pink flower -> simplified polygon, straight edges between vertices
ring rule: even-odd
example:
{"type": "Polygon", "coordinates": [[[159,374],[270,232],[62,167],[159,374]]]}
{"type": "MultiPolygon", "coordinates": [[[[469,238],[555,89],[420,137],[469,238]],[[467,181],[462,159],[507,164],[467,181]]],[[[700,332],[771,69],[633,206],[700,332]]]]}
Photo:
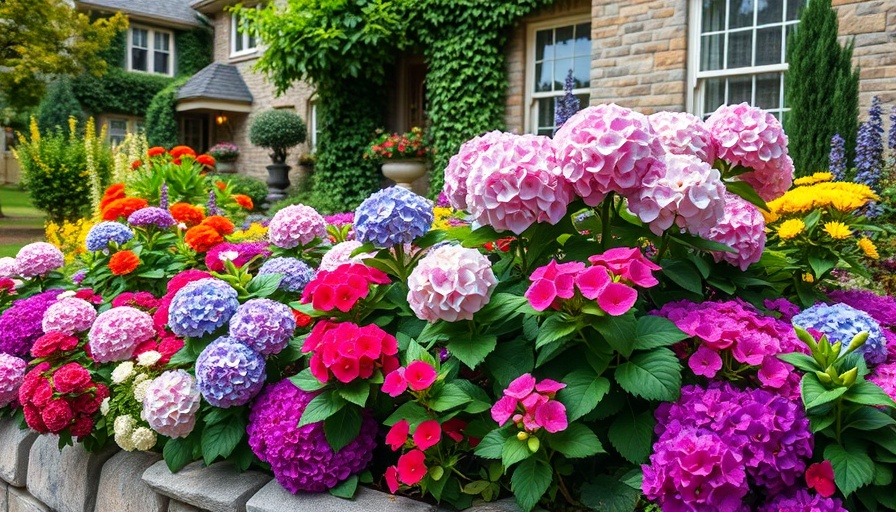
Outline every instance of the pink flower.
{"type": "Polygon", "coordinates": [[[601,254],[590,256],[589,260],[592,264],[605,266],[612,274],[622,277],[637,286],[645,288],[655,286],[659,282],[652,276],[652,271],[660,270],[660,267],[645,257],[638,248],[619,247],[610,249],[601,254]]]}
{"type": "Polygon", "coordinates": [[[604,290],[611,282],[611,278],[606,268],[602,266],[591,266],[580,273],[576,276],[575,281],[576,285],[584,297],[590,300],[597,299],[604,290]]]}
{"type": "Polygon", "coordinates": [[[691,113],[662,111],[647,116],[655,136],[667,153],[679,155],[692,155],[711,165],[716,161],[716,148],[711,134],[702,121],[691,113]]]}
{"type": "Polygon", "coordinates": [[[409,432],[409,423],[404,419],[403,419],[393,425],[386,436],[386,443],[391,447],[393,451],[397,451],[404,445],[408,438],[409,432]]]}
{"type": "Polygon", "coordinates": [[[398,368],[385,377],[381,390],[393,397],[396,397],[403,393],[408,387],[408,383],[405,377],[405,368],[398,368]]]}
{"type": "Polygon", "coordinates": [[[435,381],[438,375],[435,369],[429,364],[423,361],[414,361],[408,365],[404,373],[404,377],[409,387],[415,391],[421,391],[432,385],[435,381]]]}
{"type": "Polygon", "coordinates": [[[510,383],[504,393],[507,396],[521,400],[525,399],[535,389],[536,381],[532,375],[527,373],[522,375],[510,383]]]}
{"type": "Polygon", "coordinates": [[[533,283],[524,295],[536,310],[543,311],[553,304],[556,298],[569,299],[575,295],[575,282],[578,274],[585,268],[584,263],[578,262],[571,262],[559,264],[555,260],[551,260],[547,265],[538,268],[531,274],[530,279],[533,283]]]}
{"type": "Polygon", "coordinates": [[[567,429],[568,421],[566,415],[566,407],[560,402],[555,400],[551,400],[539,406],[535,411],[535,418],[538,424],[549,432],[554,433],[567,429]]]}
{"type": "Polygon", "coordinates": [[[566,384],[549,379],[545,379],[535,384],[535,390],[540,393],[544,393],[553,399],[553,395],[558,391],[565,388],[566,384]]]}
{"type": "Polygon", "coordinates": [[[398,472],[396,466],[389,466],[385,472],[385,478],[390,492],[394,494],[398,490],[400,486],[398,479],[398,472]]]}
{"type": "Polygon", "coordinates": [[[775,356],[766,356],[763,360],[757,375],[760,381],[764,386],[772,388],[781,388],[787,380],[790,374],[790,368],[775,356]]]}
{"type": "Polygon", "coordinates": [[[491,407],[491,417],[502,427],[513,415],[518,404],[518,400],[510,396],[503,396],[491,407]]]}
{"type": "Polygon", "coordinates": [[[426,450],[429,448],[438,444],[441,438],[441,427],[438,421],[434,420],[426,420],[417,427],[413,435],[413,439],[416,446],[422,450],[426,450]]]}
{"type": "Polygon", "coordinates": [[[563,176],[573,187],[576,193],[590,206],[595,206],[601,202],[608,192],[614,191],[628,197],[636,193],[649,173],[653,171],[664,151],[659,141],[653,137],[653,133],[646,116],[618,106],[611,104],[585,108],[566,121],[553,137],[557,150],[557,157],[563,176]]]}
{"type": "Polygon", "coordinates": [[[808,487],[815,490],[818,494],[824,497],[830,497],[835,493],[836,489],[834,479],[835,477],[831,462],[828,459],[821,462],[812,464],[806,469],[805,478],[808,487]]]}
{"type": "Polygon", "coordinates": [[[493,145],[505,139],[510,140],[514,135],[497,131],[492,131],[472,139],[462,144],[457,154],[451,157],[444,173],[444,187],[443,191],[452,207],[459,210],[467,210],[467,180],[469,175],[474,166],[481,157],[483,153],[493,145]]]}
{"type": "Polygon", "coordinates": [[[488,258],[481,254],[478,250],[457,245],[444,245],[431,251],[421,259],[408,278],[408,303],[418,318],[432,322],[439,320],[450,322],[461,320],[469,320],[489,302],[497,281],[488,258]]]}
{"type": "Polygon", "coordinates": [[[272,244],[282,248],[290,248],[307,245],[316,238],[323,239],[327,238],[326,222],[316,210],[306,205],[297,204],[289,206],[277,212],[271,220],[269,225],[268,234],[272,244]]]}
{"type": "Polygon", "coordinates": [[[543,311],[552,305],[557,297],[556,287],[552,281],[545,279],[541,279],[534,282],[527,290],[524,295],[534,309],[538,311],[543,311]]]}
{"type": "Polygon", "coordinates": [[[621,316],[630,310],[634,305],[637,299],[638,295],[636,290],[624,284],[614,282],[608,284],[603,291],[597,298],[598,304],[605,312],[612,316],[621,316]]]}
{"type": "Polygon", "coordinates": [[[403,483],[410,485],[414,485],[424,478],[427,472],[427,468],[425,465],[425,455],[420,449],[414,449],[403,455],[399,459],[397,465],[398,478],[403,483]]]}
{"type": "Polygon", "coordinates": [[[766,242],[765,221],[759,209],[740,197],[730,193],[726,193],[725,214],[716,226],[707,229],[700,233],[703,238],[724,244],[734,249],[737,253],[721,252],[712,252],[714,259],[718,262],[723,260],[744,270],[760,259],[766,242]]]}
{"type": "Polygon", "coordinates": [[[705,345],[701,344],[697,350],[688,360],[688,365],[695,375],[700,375],[712,379],[722,367],[722,360],[718,353],[705,345]]]}

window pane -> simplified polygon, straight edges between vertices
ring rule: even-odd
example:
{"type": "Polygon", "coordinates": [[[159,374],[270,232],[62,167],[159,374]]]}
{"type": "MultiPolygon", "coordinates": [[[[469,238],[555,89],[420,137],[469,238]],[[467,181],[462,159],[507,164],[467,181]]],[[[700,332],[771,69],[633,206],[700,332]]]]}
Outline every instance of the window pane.
{"type": "Polygon", "coordinates": [[[554,62],[554,78],[553,91],[563,91],[566,77],[570,69],[573,69],[574,61],[570,58],[568,59],[560,59],[554,62]]]}
{"type": "Polygon", "coordinates": [[[144,48],[148,48],[148,34],[146,30],[138,29],[134,28],[136,29],[132,29],[132,46],[137,47],[144,48]]]}
{"type": "Polygon", "coordinates": [[[555,53],[554,58],[557,59],[572,57],[574,53],[574,26],[567,26],[565,27],[560,27],[555,30],[555,53]]]}
{"type": "Polygon", "coordinates": [[[787,12],[786,19],[789,21],[794,20],[798,20],[802,12],[802,10],[806,5],[806,0],[787,0],[787,12]]]}
{"type": "Polygon", "coordinates": [[[156,32],[154,35],[154,49],[163,51],[168,52],[169,50],[169,34],[156,32]]]}
{"type": "Polygon", "coordinates": [[[768,74],[756,75],[756,99],[755,106],[763,109],[772,110],[776,110],[780,108],[781,74],[777,73],[772,73],[768,74]]]}
{"type": "Polygon", "coordinates": [[[247,49],[251,49],[256,48],[256,41],[254,36],[247,36],[247,43],[246,47],[247,49]]]}
{"type": "Polygon", "coordinates": [[[717,108],[725,103],[724,91],[725,83],[725,78],[713,78],[705,80],[704,85],[704,112],[708,114],[715,111],[717,108]]]}
{"type": "Polygon", "coordinates": [[[725,29],[725,20],[726,0],[703,0],[702,23],[702,32],[720,31],[725,29]]]}
{"type": "Polygon", "coordinates": [[[141,71],[147,71],[147,56],[148,50],[137,48],[132,48],[131,53],[131,69],[141,71]]]}
{"type": "MultiPolygon", "coordinates": [[[[731,9],[729,13],[729,28],[738,28],[752,26],[753,24],[753,0],[730,0],[731,9]]],[[[781,1],[779,0],[770,0],[773,1],[781,1]]]]}
{"type": "MultiPolygon", "coordinates": [[[[796,30],[797,26],[796,24],[790,24],[792,25],[787,25],[785,30],[786,34],[786,37],[785,44],[788,44],[791,37],[794,31],[796,30]]],[[[785,48],[785,62],[786,60],[786,46],[785,48]]]]}
{"type": "Polygon", "coordinates": [[[753,30],[745,30],[747,31],[733,32],[728,34],[727,69],[742,67],[747,67],[751,65],[752,43],[753,30]]]}
{"type": "Polygon", "coordinates": [[[535,125],[538,129],[538,134],[546,134],[542,131],[547,130],[547,135],[551,135],[553,131],[555,108],[555,97],[543,98],[537,100],[537,118],[535,121],[535,125]]]}
{"type": "Polygon", "coordinates": [[[168,65],[169,61],[169,53],[155,52],[154,55],[154,72],[158,73],[167,74],[169,69],[168,65]]]}
{"type": "Polygon", "coordinates": [[[574,69],[574,88],[585,88],[590,87],[590,69],[591,59],[589,55],[575,58],[574,69]]]}
{"type": "Polygon", "coordinates": [[[536,33],[535,52],[535,61],[541,61],[547,59],[553,59],[553,30],[543,30],[536,33]]]}
{"type": "Polygon", "coordinates": [[[745,77],[735,77],[728,79],[728,91],[727,104],[739,104],[743,102],[752,103],[752,76],[747,76],[745,77]]]}
{"type": "Polygon", "coordinates": [[[121,119],[110,119],[109,124],[109,128],[110,132],[126,133],[127,129],[127,120],[121,119]]]}
{"type": "Polygon", "coordinates": [[[778,26],[769,28],[759,29],[756,32],[756,57],[755,66],[774,64],[778,64],[783,62],[782,51],[782,27],[778,26]]]}
{"type": "Polygon", "coordinates": [[[701,41],[701,61],[700,68],[702,71],[722,69],[723,62],[722,62],[724,38],[723,34],[708,36],[702,36],[701,41]]]}
{"type": "Polygon", "coordinates": [[[535,65],[535,76],[536,82],[535,91],[538,92],[550,91],[551,90],[553,67],[551,62],[546,62],[537,64],[535,65]]]}
{"type": "Polygon", "coordinates": [[[576,25],[575,30],[576,37],[575,42],[575,56],[591,56],[590,22],[576,25]]]}
{"type": "Polygon", "coordinates": [[[757,24],[759,25],[773,23],[781,23],[783,20],[783,12],[784,4],[782,0],[760,0],[757,4],[757,24]]]}

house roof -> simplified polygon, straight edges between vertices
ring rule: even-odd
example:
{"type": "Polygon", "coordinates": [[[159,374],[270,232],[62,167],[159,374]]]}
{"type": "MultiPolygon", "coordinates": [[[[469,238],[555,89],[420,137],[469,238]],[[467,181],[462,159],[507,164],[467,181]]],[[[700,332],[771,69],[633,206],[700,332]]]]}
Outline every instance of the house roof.
{"type": "Polygon", "coordinates": [[[208,100],[217,100],[249,104],[253,102],[253,97],[237,68],[233,66],[219,63],[212,63],[199,71],[185,84],[179,90],[177,96],[178,101],[199,99],[208,100]]]}
{"type": "Polygon", "coordinates": [[[78,5],[89,8],[112,12],[121,12],[136,20],[155,22],[161,24],[192,27],[197,26],[203,26],[199,19],[201,15],[190,6],[192,0],[75,0],[78,5]]]}

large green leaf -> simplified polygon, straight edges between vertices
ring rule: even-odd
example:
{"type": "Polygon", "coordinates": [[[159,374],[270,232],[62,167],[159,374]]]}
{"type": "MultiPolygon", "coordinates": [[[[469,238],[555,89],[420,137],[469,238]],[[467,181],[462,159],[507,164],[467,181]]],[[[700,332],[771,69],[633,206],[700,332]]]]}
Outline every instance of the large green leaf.
{"type": "Polygon", "coordinates": [[[671,321],[663,317],[652,315],[647,315],[637,319],[635,342],[634,345],[634,350],[645,350],[672,345],[689,337],[682,331],[671,321]]]}
{"type": "Polygon", "coordinates": [[[530,458],[518,466],[511,477],[512,490],[518,503],[524,512],[529,512],[534,508],[548,489],[553,479],[553,472],[551,466],[538,458],[530,458]]]}
{"type": "Polygon", "coordinates": [[[387,419],[382,422],[385,426],[391,426],[403,419],[407,421],[412,428],[427,420],[432,418],[425,408],[413,401],[409,401],[398,407],[387,419]]]}
{"type": "Polygon", "coordinates": [[[617,351],[625,357],[629,357],[634,349],[635,338],[637,330],[637,321],[633,312],[629,311],[623,315],[612,317],[599,317],[592,324],[606,340],[613,349],[617,351]]]}
{"type": "Polygon", "coordinates": [[[509,435],[503,429],[495,429],[485,435],[475,449],[475,454],[480,457],[490,459],[498,459],[502,458],[503,448],[505,442],[509,435]]]}
{"type": "Polygon", "coordinates": [[[453,382],[445,385],[433,398],[429,405],[431,409],[438,412],[442,412],[458,406],[467,404],[471,401],[471,397],[457,384],[453,382]]]}
{"type": "Polygon", "coordinates": [[[509,293],[495,293],[490,299],[488,304],[474,316],[476,323],[486,325],[493,322],[504,321],[514,317],[523,311],[529,309],[530,311],[528,300],[524,297],[509,293]]]}
{"type": "Polygon", "coordinates": [[[281,274],[260,274],[253,278],[249,283],[246,289],[249,293],[251,295],[255,297],[267,297],[276,292],[284,276],[281,274]]]}
{"type": "Polygon", "coordinates": [[[642,352],[635,355],[628,361],[618,366],[615,373],[615,379],[625,391],[649,400],[672,401],[677,398],[681,387],[681,366],[675,354],[669,348],[661,348],[646,352],[642,352]]]}
{"type": "Polygon", "coordinates": [[[163,457],[169,470],[173,473],[177,473],[179,471],[190,462],[192,462],[194,441],[189,438],[174,438],[168,440],[163,449],[163,457]]]}
{"type": "Polygon", "coordinates": [[[582,458],[605,452],[601,443],[597,436],[587,427],[580,423],[572,423],[565,430],[555,433],[548,437],[548,442],[552,448],[569,458],[582,458]]]}
{"type": "Polygon", "coordinates": [[[805,372],[813,372],[819,370],[820,368],[816,361],[811,356],[796,352],[792,352],[794,353],[780,354],[779,353],[778,358],[805,372]]]}
{"type": "Polygon", "coordinates": [[[664,275],[670,280],[682,288],[693,293],[702,294],[703,286],[702,281],[702,277],[693,263],[685,260],[677,260],[665,259],[660,264],[664,275]]]}
{"type": "Polygon", "coordinates": [[[359,479],[357,475],[353,475],[329,490],[330,494],[341,498],[348,499],[353,498],[358,486],[359,479]]]}
{"type": "Polygon", "coordinates": [[[328,442],[335,453],[358,437],[362,423],[362,418],[360,409],[356,406],[348,405],[338,410],[324,421],[324,432],[328,442]]]}
{"type": "Polygon", "coordinates": [[[230,421],[209,425],[203,430],[201,444],[202,453],[205,464],[208,465],[215,461],[219,456],[226,459],[233,451],[245,433],[245,424],[240,418],[231,418],[230,421]]]}
{"type": "Polygon", "coordinates": [[[592,481],[584,485],[581,490],[581,500],[583,504],[592,510],[602,512],[631,512],[635,509],[641,493],[637,490],[609,476],[599,475],[592,481]]]}
{"type": "Polygon", "coordinates": [[[326,384],[322,383],[315,377],[311,373],[310,369],[306,369],[289,378],[290,382],[303,391],[310,392],[316,391],[326,386],[326,384]]]}
{"type": "Polygon", "coordinates": [[[451,354],[470,368],[475,368],[497,347],[497,337],[493,335],[472,335],[468,333],[461,336],[451,338],[448,342],[446,347],[451,354]]]}
{"type": "Polygon", "coordinates": [[[342,398],[331,390],[327,390],[312,399],[306,407],[302,415],[298,425],[299,427],[325,420],[334,414],[345,406],[347,402],[342,398]]]}
{"type": "Polygon", "coordinates": [[[770,211],[768,206],[762,198],[757,193],[753,186],[743,181],[724,181],[726,189],[733,194],[737,195],[761,209],[766,211],[770,211]]]}
{"type": "Polygon", "coordinates": [[[636,414],[626,407],[616,418],[608,430],[608,438],[615,449],[626,459],[634,464],[641,464],[646,462],[651,450],[656,421],[651,411],[646,411],[636,414]]]}
{"type": "Polygon", "coordinates": [[[491,372],[497,385],[502,389],[506,388],[509,383],[521,375],[531,372],[534,367],[535,361],[531,345],[523,340],[516,340],[511,342],[500,342],[487,359],[487,367],[491,372]]]}
{"type": "Polygon", "coordinates": [[[565,405],[567,409],[568,420],[573,421],[591,412],[610,389],[610,382],[606,378],[596,375],[592,370],[575,370],[562,379],[567,386],[557,393],[557,399],[565,405]]]}
{"type": "Polygon", "coordinates": [[[837,486],[847,497],[857,489],[872,482],[874,475],[874,463],[867,453],[863,450],[853,447],[849,449],[837,444],[831,444],[824,449],[824,458],[830,460],[833,468],[837,486]]]}
{"type": "Polygon", "coordinates": [[[577,327],[577,323],[567,315],[563,313],[556,313],[548,317],[541,325],[538,332],[535,345],[536,349],[540,348],[548,344],[560,341],[569,337],[576,332],[577,327]]]}
{"type": "Polygon", "coordinates": [[[893,399],[877,385],[868,381],[856,382],[843,396],[843,400],[859,404],[877,406],[896,407],[893,399]]]}
{"type": "Polygon", "coordinates": [[[337,391],[341,397],[350,402],[362,407],[365,407],[370,391],[370,383],[362,379],[355,379],[355,380],[343,386],[338,387],[337,391]]]}
{"type": "Polygon", "coordinates": [[[896,424],[896,420],[890,415],[875,408],[869,407],[865,407],[854,410],[845,420],[845,428],[850,428],[860,430],[869,431],[896,424]]]}
{"type": "Polygon", "coordinates": [[[511,435],[505,439],[502,448],[502,452],[501,456],[503,465],[507,468],[520,461],[527,459],[533,455],[529,448],[526,440],[520,440],[516,435],[511,435]]]}

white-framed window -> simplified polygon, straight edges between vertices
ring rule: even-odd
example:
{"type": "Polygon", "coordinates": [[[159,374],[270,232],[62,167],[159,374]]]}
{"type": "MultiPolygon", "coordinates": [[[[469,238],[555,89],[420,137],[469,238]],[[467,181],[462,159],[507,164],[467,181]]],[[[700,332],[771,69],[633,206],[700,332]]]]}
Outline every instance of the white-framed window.
{"type": "Polygon", "coordinates": [[[122,143],[128,133],[140,133],[144,132],[145,122],[143,118],[119,116],[106,117],[103,121],[105,123],[107,130],[106,136],[109,143],[116,145],[122,143]]]}
{"type": "Polygon", "coordinates": [[[252,54],[256,52],[257,46],[255,38],[241,29],[241,17],[236,13],[231,13],[230,39],[231,53],[231,57],[235,57],[239,56],[252,54]]]}
{"type": "Polygon", "coordinates": [[[590,102],[591,40],[591,27],[589,14],[579,16],[562,18],[529,24],[527,32],[526,104],[528,108],[526,114],[526,130],[531,133],[551,136],[555,127],[555,113],[557,101],[565,94],[564,87],[569,70],[573,71],[573,93],[579,100],[580,108],[586,108],[590,102]]]}
{"type": "Polygon", "coordinates": [[[798,24],[802,8],[807,4],[807,0],[691,0],[691,14],[689,31],[691,53],[689,57],[689,82],[692,93],[688,99],[688,109],[700,118],[709,115],[721,105],[745,102],[764,109],[782,120],[788,108],[784,92],[784,74],[789,67],[786,61],[787,39],[798,24]]]}
{"type": "Polygon", "coordinates": [[[309,121],[310,149],[312,152],[316,151],[319,138],[319,125],[318,121],[319,107],[319,103],[316,94],[309,102],[309,121]]]}
{"type": "Polygon", "coordinates": [[[174,63],[173,32],[136,26],[131,26],[128,35],[127,70],[132,71],[154,73],[174,76],[174,63]]]}

